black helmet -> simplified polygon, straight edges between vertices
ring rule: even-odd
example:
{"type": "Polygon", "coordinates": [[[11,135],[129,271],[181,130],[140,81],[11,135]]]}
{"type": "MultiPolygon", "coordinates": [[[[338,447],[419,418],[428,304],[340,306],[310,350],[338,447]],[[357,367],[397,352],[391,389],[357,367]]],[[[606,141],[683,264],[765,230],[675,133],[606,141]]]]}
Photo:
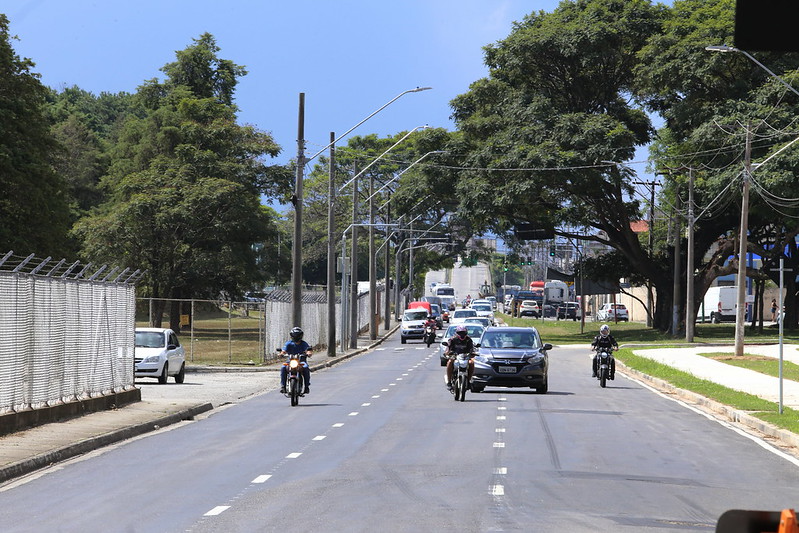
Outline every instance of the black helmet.
{"type": "Polygon", "coordinates": [[[290,332],[290,336],[293,341],[298,342],[302,340],[303,336],[303,330],[299,327],[293,327],[290,332]]]}

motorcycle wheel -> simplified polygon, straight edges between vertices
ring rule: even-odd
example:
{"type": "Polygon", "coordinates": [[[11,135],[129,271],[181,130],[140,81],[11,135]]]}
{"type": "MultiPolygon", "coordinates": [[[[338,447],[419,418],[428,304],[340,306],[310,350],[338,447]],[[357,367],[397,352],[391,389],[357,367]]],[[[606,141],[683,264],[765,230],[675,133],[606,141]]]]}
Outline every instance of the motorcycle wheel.
{"type": "Polygon", "coordinates": [[[456,375],[453,380],[453,397],[454,401],[458,401],[459,400],[460,392],[460,376],[456,375]]]}
{"type": "Polygon", "coordinates": [[[291,406],[297,406],[298,402],[299,394],[298,383],[296,379],[292,379],[289,383],[289,392],[290,402],[291,406]]]}
{"type": "Polygon", "coordinates": [[[461,402],[465,401],[465,396],[467,388],[467,376],[464,374],[460,374],[458,378],[459,384],[459,389],[460,397],[458,398],[461,402]]]}
{"type": "Polygon", "coordinates": [[[603,388],[607,387],[606,386],[607,374],[607,369],[605,368],[600,368],[599,372],[599,376],[600,386],[603,388]]]}
{"type": "Polygon", "coordinates": [[[432,343],[432,340],[429,340],[429,338],[426,344],[427,344],[427,347],[430,347],[432,343]]]}

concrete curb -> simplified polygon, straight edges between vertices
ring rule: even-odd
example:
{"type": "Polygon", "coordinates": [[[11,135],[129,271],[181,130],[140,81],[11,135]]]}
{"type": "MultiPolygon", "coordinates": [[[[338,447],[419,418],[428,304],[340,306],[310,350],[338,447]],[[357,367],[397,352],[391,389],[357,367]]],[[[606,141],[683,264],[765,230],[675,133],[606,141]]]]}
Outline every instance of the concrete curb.
{"type": "Polygon", "coordinates": [[[184,420],[189,420],[202,413],[214,408],[210,402],[196,405],[164,417],[116,430],[88,439],[0,468],[0,483],[28,474],[52,464],[57,463],[118,442],[171,425],[184,420]]]}
{"type": "Polygon", "coordinates": [[[771,424],[755,417],[744,411],[738,410],[688,390],[679,388],[664,380],[649,375],[629,367],[620,361],[616,360],[617,370],[641,380],[661,391],[678,397],[688,402],[701,406],[731,422],[738,423],[778,440],[787,446],[799,448],[799,435],[771,424]]]}

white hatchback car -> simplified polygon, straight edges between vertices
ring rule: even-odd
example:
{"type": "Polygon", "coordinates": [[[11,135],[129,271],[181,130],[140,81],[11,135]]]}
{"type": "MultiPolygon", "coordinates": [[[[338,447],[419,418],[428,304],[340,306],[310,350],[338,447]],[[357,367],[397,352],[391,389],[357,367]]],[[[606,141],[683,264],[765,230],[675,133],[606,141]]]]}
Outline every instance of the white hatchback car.
{"type": "Polygon", "coordinates": [[[160,384],[166,384],[169,376],[173,376],[176,383],[183,383],[185,379],[185,351],[173,330],[162,328],[135,328],[134,378],[148,377],[157,378],[160,384]]]}
{"type": "Polygon", "coordinates": [[[623,321],[627,322],[629,320],[628,311],[624,304],[605,303],[597,312],[597,321],[623,321]]]}

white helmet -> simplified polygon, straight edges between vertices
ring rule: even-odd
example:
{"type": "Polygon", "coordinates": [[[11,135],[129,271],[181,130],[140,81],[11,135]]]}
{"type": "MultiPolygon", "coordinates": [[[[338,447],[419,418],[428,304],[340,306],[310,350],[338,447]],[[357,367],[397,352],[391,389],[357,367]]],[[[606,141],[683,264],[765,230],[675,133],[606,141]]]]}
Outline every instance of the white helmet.
{"type": "Polygon", "coordinates": [[[601,336],[603,337],[607,337],[610,333],[610,329],[608,325],[602,325],[599,331],[601,336]]]}

